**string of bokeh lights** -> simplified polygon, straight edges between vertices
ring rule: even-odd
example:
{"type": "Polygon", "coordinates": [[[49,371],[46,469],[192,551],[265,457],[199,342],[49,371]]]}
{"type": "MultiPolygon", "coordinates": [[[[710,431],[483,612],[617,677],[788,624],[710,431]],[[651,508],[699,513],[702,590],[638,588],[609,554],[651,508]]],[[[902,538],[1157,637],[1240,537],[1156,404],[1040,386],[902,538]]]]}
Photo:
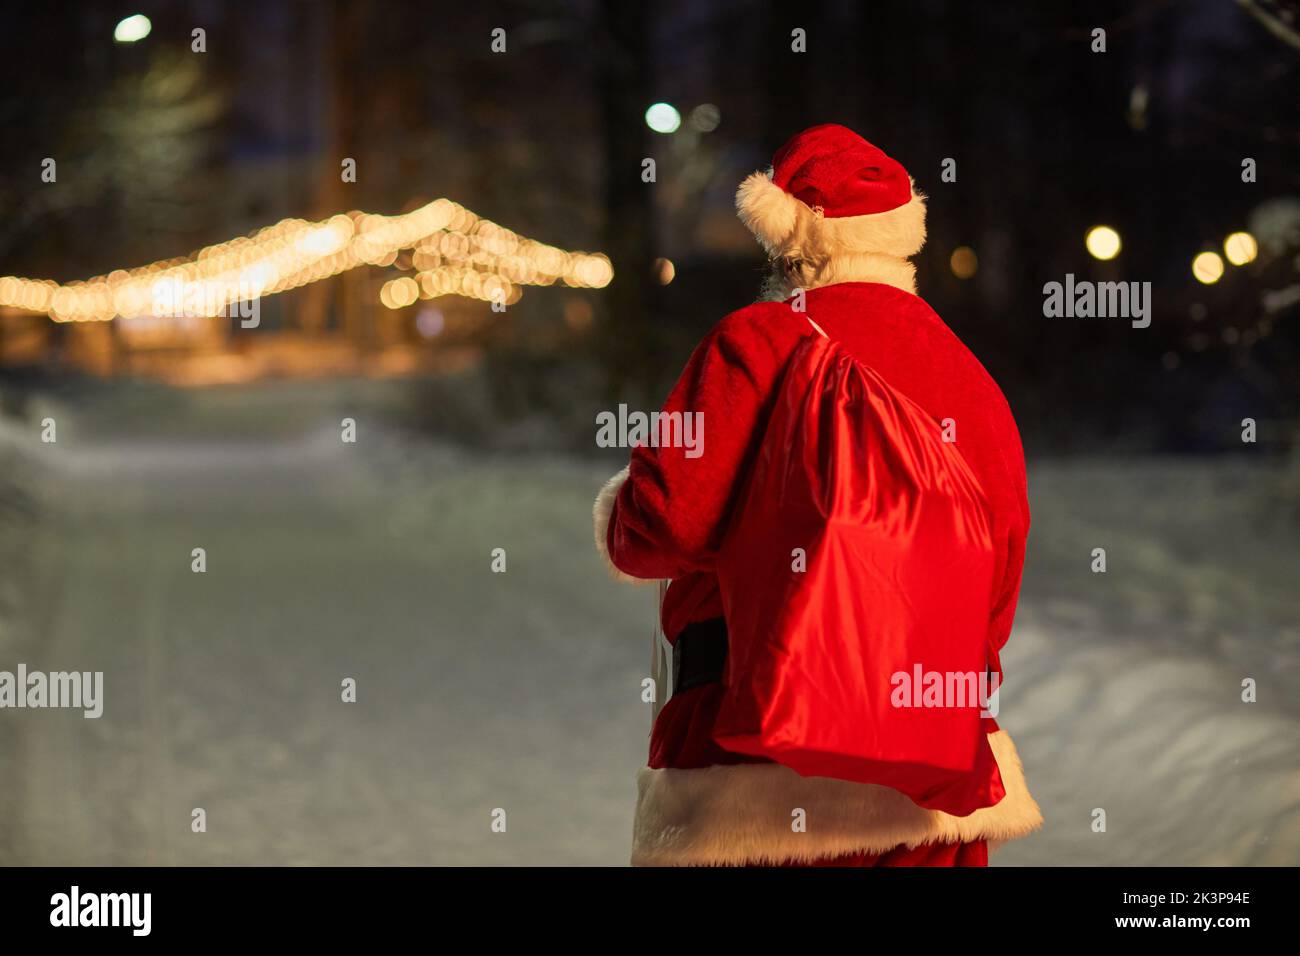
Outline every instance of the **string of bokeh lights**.
{"type": "MultiPolygon", "coordinates": [[[[1250,232],[1236,231],[1227,236],[1223,244],[1224,252],[1222,257],[1214,250],[1204,250],[1195,255],[1191,263],[1191,273],[1198,282],[1208,285],[1218,282],[1225,273],[1224,258],[1234,266],[1244,266],[1254,261],[1258,253],[1257,241],[1250,232]]],[[[1100,261],[1107,261],[1117,258],[1122,248],[1121,236],[1116,229],[1107,225],[1098,225],[1089,229],[1083,242],[1090,256],[1100,261]]],[[[978,259],[972,247],[963,245],[953,250],[948,264],[954,276],[964,280],[972,278],[978,270],[978,259]]]]}
{"type": "Polygon", "coordinates": [[[407,268],[406,250],[412,273],[384,282],[378,295],[383,306],[396,309],[439,296],[454,295],[508,305],[518,302],[524,286],[548,286],[558,283],[577,288],[603,288],[614,278],[610,260],[604,254],[568,251],[523,237],[443,197],[408,213],[392,216],[351,212],[317,222],[289,218],[245,236],[203,248],[192,256],[163,260],[139,267],[68,283],[11,276],[0,277],[0,306],[44,314],[57,322],[102,322],[124,317],[158,315],[158,303],[186,302],[183,310],[166,309],[163,313],[219,317],[233,304],[284,292],[363,266],[407,268]]]}

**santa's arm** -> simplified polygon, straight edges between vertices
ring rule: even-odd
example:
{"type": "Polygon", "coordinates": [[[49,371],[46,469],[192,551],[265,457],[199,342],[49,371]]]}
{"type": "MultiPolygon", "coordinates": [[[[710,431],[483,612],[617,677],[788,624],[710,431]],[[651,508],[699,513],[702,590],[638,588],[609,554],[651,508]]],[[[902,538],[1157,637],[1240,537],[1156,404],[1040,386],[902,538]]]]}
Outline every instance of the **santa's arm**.
{"type": "Polygon", "coordinates": [[[732,505],[736,484],[761,436],[757,435],[783,354],[772,329],[765,330],[747,310],[726,318],[699,344],[661,410],[668,416],[695,416],[694,446],[641,445],[632,451],[628,468],[609,481],[596,503],[597,544],[618,577],[641,579],[674,578],[711,568],[732,505]]]}

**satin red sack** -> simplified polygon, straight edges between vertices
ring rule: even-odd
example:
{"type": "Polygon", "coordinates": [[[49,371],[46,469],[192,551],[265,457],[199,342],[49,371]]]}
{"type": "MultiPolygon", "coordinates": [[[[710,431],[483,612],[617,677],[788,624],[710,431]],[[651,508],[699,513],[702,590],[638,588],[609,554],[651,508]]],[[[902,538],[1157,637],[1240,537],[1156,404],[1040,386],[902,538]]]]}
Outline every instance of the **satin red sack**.
{"type": "Polygon", "coordinates": [[[895,706],[891,699],[900,673],[983,674],[989,662],[987,643],[995,552],[988,506],[977,479],[953,443],[942,441],[940,423],[829,339],[808,336],[791,357],[758,455],[737,503],[716,565],[730,638],[723,699],[713,736],[727,750],[770,758],[802,774],[893,786],[924,807],[964,815],[1002,795],[988,793],[994,760],[981,726],[979,695],[966,706],[895,706]],[[799,571],[798,548],[806,555],[806,570],[799,571]]]}

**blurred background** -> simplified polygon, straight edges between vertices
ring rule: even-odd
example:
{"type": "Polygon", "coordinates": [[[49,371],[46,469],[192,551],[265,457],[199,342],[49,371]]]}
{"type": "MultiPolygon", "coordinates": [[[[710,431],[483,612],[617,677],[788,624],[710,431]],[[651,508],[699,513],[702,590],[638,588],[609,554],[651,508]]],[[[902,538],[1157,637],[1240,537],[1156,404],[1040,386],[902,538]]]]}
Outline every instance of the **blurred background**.
{"type": "Polygon", "coordinates": [[[1047,827],[994,857],[994,864],[1295,864],[1300,853],[1300,155],[1300,4],[1270,0],[976,5],[953,2],[500,2],[90,1],[18,5],[0,37],[0,581],[0,670],[103,670],[106,708],[98,721],[71,711],[0,711],[0,864],[622,864],[628,857],[635,771],[644,761],[650,708],[639,700],[655,618],[654,593],[608,582],[591,547],[590,499],[627,454],[595,448],[595,414],[620,402],[655,409],[698,340],[721,316],[754,300],[767,265],[733,212],[734,188],[793,133],[817,122],[843,122],[899,158],[929,197],[929,242],[918,258],[918,288],[1005,390],[1025,438],[1034,522],[1020,614],[1007,653],[1001,720],[1016,738],[1047,827]],[[1153,320],[1043,318],[1043,285],[1066,277],[1152,283],[1153,320]],[[202,309],[160,310],[157,290],[177,281],[211,293],[202,309]],[[340,702],[340,681],[357,680],[357,703],[340,702]],[[1092,573],[1093,548],[1107,549],[1107,574],[1092,573]],[[206,809],[207,833],[190,831],[194,807],[206,809]],[[207,571],[191,572],[192,549],[206,549],[207,571]],[[493,809],[507,811],[507,832],[491,832],[493,809]]]}

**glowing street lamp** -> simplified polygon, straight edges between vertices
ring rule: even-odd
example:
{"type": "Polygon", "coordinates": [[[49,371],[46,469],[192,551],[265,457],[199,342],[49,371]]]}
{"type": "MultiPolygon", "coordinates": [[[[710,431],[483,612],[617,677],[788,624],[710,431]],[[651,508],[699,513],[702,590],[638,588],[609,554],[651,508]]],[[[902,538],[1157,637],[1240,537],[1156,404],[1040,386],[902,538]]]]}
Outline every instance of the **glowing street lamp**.
{"type": "Polygon", "coordinates": [[[120,21],[116,26],[114,32],[114,41],[121,43],[133,43],[143,39],[151,33],[151,22],[148,17],[141,14],[135,14],[120,21]]]}

